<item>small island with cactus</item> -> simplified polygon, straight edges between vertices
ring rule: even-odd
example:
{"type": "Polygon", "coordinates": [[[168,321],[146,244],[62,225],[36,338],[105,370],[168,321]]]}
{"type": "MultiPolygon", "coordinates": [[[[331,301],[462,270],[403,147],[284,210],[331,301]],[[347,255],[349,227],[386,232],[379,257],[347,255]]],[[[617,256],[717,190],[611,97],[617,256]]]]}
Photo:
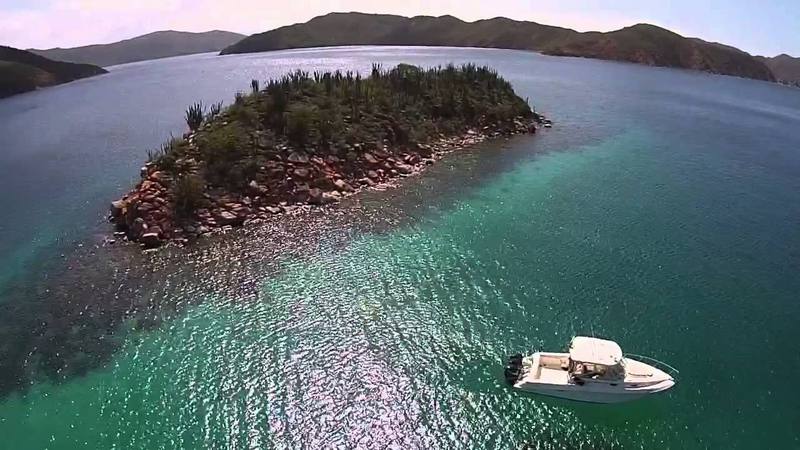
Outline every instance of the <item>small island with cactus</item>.
{"type": "Polygon", "coordinates": [[[446,153],[490,138],[536,132],[536,124],[544,122],[501,76],[491,69],[470,64],[425,69],[403,64],[389,70],[374,64],[369,78],[350,72],[309,73],[298,71],[262,85],[254,79],[251,94],[237,94],[234,103],[226,108],[217,103],[206,110],[201,103],[187,109],[186,118],[190,131],[181,138],[174,138],[148,154],[148,161],[141,171],[141,180],[129,194],[111,204],[111,220],[122,234],[149,249],[170,241],[184,242],[221,229],[259,221],[273,215],[291,212],[304,205],[326,205],[366,188],[418,172],[446,153]]]}

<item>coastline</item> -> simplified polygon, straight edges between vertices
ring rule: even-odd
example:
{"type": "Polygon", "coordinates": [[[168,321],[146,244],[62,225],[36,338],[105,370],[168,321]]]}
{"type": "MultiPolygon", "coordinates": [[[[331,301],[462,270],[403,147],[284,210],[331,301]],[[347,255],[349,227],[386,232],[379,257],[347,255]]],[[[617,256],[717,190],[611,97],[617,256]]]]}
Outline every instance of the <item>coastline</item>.
{"type": "MultiPolygon", "coordinates": [[[[237,227],[260,223],[271,216],[293,213],[304,208],[318,207],[334,203],[368,189],[384,189],[396,181],[419,174],[449,153],[462,150],[488,140],[528,133],[535,135],[538,123],[550,123],[542,115],[536,115],[533,120],[517,119],[513,129],[504,132],[487,126],[481,131],[471,129],[462,135],[441,138],[429,144],[419,144],[416,149],[396,153],[387,148],[364,153],[358,160],[352,162],[330,155],[324,158],[301,151],[290,151],[288,157],[276,159],[266,170],[290,182],[290,188],[269,199],[264,198],[265,188],[256,182],[248,184],[249,192],[239,194],[221,191],[206,194],[206,199],[211,202],[211,207],[198,209],[194,220],[176,222],[171,219],[167,205],[174,201],[168,187],[173,180],[150,162],[141,168],[141,180],[132,191],[111,204],[110,221],[116,225],[115,237],[140,244],[146,248],[155,248],[167,243],[186,244],[200,237],[205,237],[237,227]],[[344,169],[344,165],[356,166],[367,175],[357,179],[343,175],[354,171],[344,169]]],[[[183,137],[192,144],[198,134],[190,132],[183,137]]],[[[109,239],[109,243],[115,243],[117,239],[109,239]]]]}

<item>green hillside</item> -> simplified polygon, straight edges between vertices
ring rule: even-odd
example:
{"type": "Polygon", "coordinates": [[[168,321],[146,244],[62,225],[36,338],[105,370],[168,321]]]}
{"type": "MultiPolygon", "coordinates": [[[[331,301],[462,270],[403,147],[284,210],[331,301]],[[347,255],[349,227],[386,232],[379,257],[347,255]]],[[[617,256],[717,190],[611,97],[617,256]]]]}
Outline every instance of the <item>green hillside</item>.
{"type": "Polygon", "coordinates": [[[287,26],[248,37],[224,49],[221,54],[245,53],[295,48],[349,45],[410,45],[480,47],[531,50],[553,55],[586,57],[622,61],[659,66],[693,69],[724,74],[773,81],[775,77],[763,61],[732,47],[681,36],[668,30],[651,25],[642,24],[607,33],[593,32],[582,33],[569,29],[498,17],[492,19],[466,22],[451,16],[432,17],[420,16],[409,18],[400,16],[354,13],[333,13],[315,18],[305,23],[287,26]]]}
{"type": "Polygon", "coordinates": [[[64,83],[78,79],[106,73],[102,68],[86,64],[76,64],[50,60],[41,56],[26,51],[0,45],[0,98],[37,89],[43,87],[64,83]]]}

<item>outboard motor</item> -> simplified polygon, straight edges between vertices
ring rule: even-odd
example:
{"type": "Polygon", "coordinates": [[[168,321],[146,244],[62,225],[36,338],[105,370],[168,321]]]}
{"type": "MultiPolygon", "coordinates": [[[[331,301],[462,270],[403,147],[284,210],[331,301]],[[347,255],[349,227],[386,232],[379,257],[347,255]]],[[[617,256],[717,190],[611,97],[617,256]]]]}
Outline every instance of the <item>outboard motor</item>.
{"type": "Polygon", "coordinates": [[[511,385],[514,385],[518,381],[522,374],[523,363],[522,365],[523,358],[523,354],[517,354],[510,356],[504,372],[506,381],[511,385]]]}

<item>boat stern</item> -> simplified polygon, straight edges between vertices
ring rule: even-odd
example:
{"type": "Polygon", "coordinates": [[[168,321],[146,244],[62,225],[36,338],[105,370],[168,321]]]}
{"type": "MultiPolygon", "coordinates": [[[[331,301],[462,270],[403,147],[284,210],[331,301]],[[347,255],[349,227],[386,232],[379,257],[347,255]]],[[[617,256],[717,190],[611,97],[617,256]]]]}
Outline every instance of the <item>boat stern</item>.
{"type": "Polygon", "coordinates": [[[514,354],[509,357],[504,371],[504,375],[506,380],[509,385],[514,386],[517,382],[522,376],[524,371],[523,368],[523,354],[514,354]]]}

